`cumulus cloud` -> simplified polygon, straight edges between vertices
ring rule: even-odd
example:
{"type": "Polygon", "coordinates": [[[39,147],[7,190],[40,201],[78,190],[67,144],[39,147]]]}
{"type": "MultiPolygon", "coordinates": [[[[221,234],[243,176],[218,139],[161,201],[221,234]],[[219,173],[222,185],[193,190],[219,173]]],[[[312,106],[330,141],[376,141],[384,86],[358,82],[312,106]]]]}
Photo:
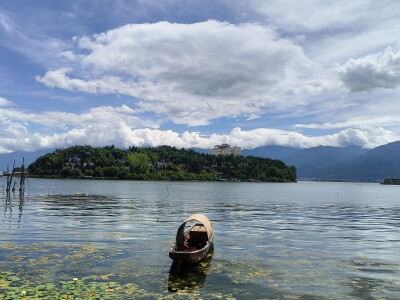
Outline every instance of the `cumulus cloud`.
{"type": "Polygon", "coordinates": [[[181,134],[172,130],[159,130],[159,124],[153,122],[140,119],[130,107],[124,105],[119,107],[106,106],[93,108],[82,114],[65,113],[52,111],[37,113],[31,113],[9,108],[0,108],[0,125],[2,129],[0,133],[1,144],[0,153],[5,153],[13,151],[34,151],[40,149],[62,148],[78,144],[82,145],[87,144],[94,146],[104,146],[113,144],[120,148],[127,148],[131,146],[152,146],[169,145],[181,148],[197,147],[210,150],[216,144],[226,143],[248,149],[268,145],[276,145],[305,148],[321,145],[341,146],[356,145],[369,148],[388,143],[396,140],[396,134],[381,127],[366,126],[353,128],[346,128],[335,134],[311,137],[300,132],[267,128],[259,128],[246,131],[237,126],[229,134],[212,134],[206,137],[199,132],[186,131],[181,134]],[[36,127],[33,134],[31,127],[36,127]]]}
{"type": "MultiPolygon", "coordinates": [[[[223,0],[217,4],[229,6],[225,20],[245,20],[251,22],[234,24],[213,20],[188,24],[167,22],[130,24],[97,34],[73,37],[71,42],[65,42],[72,32],[98,32],[99,27],[78,18],[68,9],[60,8],[68,17],[62,25],[68,32],[56,27],[49,31],[44,25],[40,7],[32,14],[29,7],[25,10],[28,20],[18,21],[15,14],[0,11],[0,44],[29,58],[48,71],[36,77],[37,81],[53,89],[47,93],[54,99],[61,99],[60,94],[70,96],[72,92],[92,94],[79,105],[88,109],[78,113],[55,111],[44,111],[43,93],[38,92],[31,98],[37,112],[16,109],[11,101],[0,97],[0,152],[15,150],[33,150],[83,144],[101,146],[113,144],[118,147],[171,145],[178,147],[192,147],[209,148],[216,144],[227,143],[249,149],[267,145],[310,147],[321,145],[343,146],[354,144],[369,148],[394,141],[399,127],[396,117],[399,111],[396,90],[400,82],[399,41],[400,24],[397,14],[400,3],[392,0],[380,2],[358,0],[350,1],[340,0],[329,3],[321,0],[312,0],[302,3],[290,0],[272,1],[250,0],[231,2],[223,0]],[[218,117],[219,131],[227,133],[204,136],[185,127],[181,132],[163,129],[164,120],[191,126],[209,125],[218,117]],[[236,120],[260,118],[245,125],[253,130],[242,130],[236,120]],[[115,103],[108,102],[108,97],[92,97],[96,94],[123,96],[112,97],[115,103]],[[264,128],[270,124],[292,130],[264,128]],[[379,92],[352,94],[347,92],[369,92],[380,88],[379,92]],[[102,102],[94,108],[91,98],[102,102]],[[235,10],[244,18],[230,15],[235,10]],[[389,44],[394,48],[381,52],[389,44]],[[242,15],[241,8],[246,8],[246,16],[242,15]],[[142,116],[148,116],[154,120],[145,120],[142,116]],[[231,117],[227,129],[226,117],[231,117]]],[[[112,28],[126,23],[122,22],[104,23],[102,28],[112,28]]],[[[185,17],[185,21],[204,18],[196,13],[185,17]]],[[[147,16],[135,20],[158,20],[164,18],[147,16]]],[[[166,12],[166,20],[180,20],[166,12]]],[[[133,16],[124,8],[125,21],[133,16]]],[[[49,9],[48,20],[53,20],[54,12],[49,9]]],[[[135,3],[134,8],[141,8],[140,1],[135,3]]],[[[69,104],[68,109],[79,109],[69,104]]],[[[172,1],[175,8],[180,3],[172,1]]]]}
{"type": "Polygon", "coordinates": [[[353,92],[369,92],[377,88],[394,89],[400,85],[400,51],[395,53],[390,46],[385,51],[374,54],[371,54],[359,59],[351,59],[341,66],[338,66],[337,70],[344,84],[353,92]]]}
{"type": "Polygon", "coordinates": [[[46,111],[38,113],[27,112],[22,110],[7,108],[0,108],[0,126],[2,130],[0,133],[1,144],[4,149],[29,151],[80,144],[87,144],[101,146],[113,144],[122,147],[128,147],[130,142],[124,135],[127,129],[148,128],[153,129],[159,126],[158,121],[153,121],[142,119],[136,116],[131,108],[125,105],[119,107],[105,106],[93,108],[86,112],[78,114],[55,111],[46,111]]]}
{"type": "Polygon", "coordinates": [[[262,107],[280,99],[285,92],[292,93],[297,91],[296,86],[301,86],[304,80],[308,80],[308,89],[321,89],[321,85],[313,85],[307,75],[318,69],[304,54],[301,48],[290,40],[279,37],[271,28],[255,24],[243,24],[237,25],[211,20],[205,22],[190,24],[180,24],[165,22],[150,24],[130,24],[93,36],[75,37],[77,47],[73,53],[70,51],[63,54],[72,61],[79,61],[79,68],[62,68],[50,70],[42,76],[38,76],[37,80],[48,86],[74,91],[93,93],[128,95],[143,100],[137,104],[144,109],[167,115],[174,122],[195,125],[209,124],[209,120],[223,116],[254,115],[262,111],[262,107]]]}
{"type": "Polygon", "coordinates": [[[357,145],[366,148],[372,148],[392,142],[398,141],[399,139],[397,133],[380,127],[370,127],[365,126],[358,128],[349,128],[339,131],[339,132],[329,136],[321,137],[320,139],[325,141],[326,145],[338,146],[342,146],[357,145]]]}
{"type": "Polygon", "coordinates": [[[266,145],[276,145],[292,147],[306,148],[320,146],[320,145],[341,147],[351,145],[358,145],[367,148],[372,148],[398,140],[398,136],[393,132],[382,128],[368,127],[364,126],[359,128],[347,128],[334,134],[315,136],[308,136],[299,132],[265,128],[259,128],[252,130],[244,131],[239,128],[233,129],[229,135],[212,135],[209,140],[215,142],[218,140],[221,143],[227,143],[235,145],[242,145],[242,147],[249,149],[266,145]]]}

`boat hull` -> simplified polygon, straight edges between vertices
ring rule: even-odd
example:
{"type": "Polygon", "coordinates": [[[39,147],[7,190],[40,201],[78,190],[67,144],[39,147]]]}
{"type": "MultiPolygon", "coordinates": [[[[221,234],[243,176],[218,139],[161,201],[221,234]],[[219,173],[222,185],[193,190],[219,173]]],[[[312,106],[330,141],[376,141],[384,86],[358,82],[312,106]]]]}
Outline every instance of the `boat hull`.
{"type": "Polygon", "coordinates": [[[177,252],[175,243],[174,243],[169,252],[169,256],[172,260],[176,261],[181,260],[182,262],[189,263],[193,264],[198,262],[205,258],[209,250],[212,245],[212,241],[208,241],[206,246],[198,250],[192,251],[178,251],[177,252]]]}

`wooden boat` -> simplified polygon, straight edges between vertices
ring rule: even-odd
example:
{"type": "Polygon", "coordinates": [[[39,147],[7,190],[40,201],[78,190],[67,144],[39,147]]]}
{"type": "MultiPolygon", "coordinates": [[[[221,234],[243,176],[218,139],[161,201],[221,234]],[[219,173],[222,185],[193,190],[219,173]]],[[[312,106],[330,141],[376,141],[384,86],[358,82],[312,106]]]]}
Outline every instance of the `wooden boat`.
{"type": "Polygon", "coordinates": [[[184,220],[178,229],[176,239],[169,252],[169,257],[173,260],[188,263],[194,263],[198,262],[204,258],[213,244],[214,234],[214,229],[207,217],[201,214],[195,214],[184,220]],[[191,221],[195,221],[198,222],[194,224],[187,230],[185,230],[186,223],[191,221]]]}

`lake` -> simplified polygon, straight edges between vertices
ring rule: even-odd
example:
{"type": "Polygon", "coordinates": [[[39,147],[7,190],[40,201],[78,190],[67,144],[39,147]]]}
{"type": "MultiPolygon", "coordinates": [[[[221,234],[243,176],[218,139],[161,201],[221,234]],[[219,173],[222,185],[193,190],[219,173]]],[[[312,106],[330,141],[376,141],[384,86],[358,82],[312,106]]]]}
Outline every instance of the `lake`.
{"type": "MultiPolygon", "coordinates": [[[[3,191],[0,202],[0,274],[0,297],[11,294],[27,296],[37,294],[47,299],[57,299],[60,295],[72,297],[74,288],[82,295],[103,299],[352,299],[400,299],[400,186],[385,186],[374,183],[336,183],[320,182],[276,183],[212,182],[159,182],[28,179],[23,197],[17,191],[8,198],[3,191]],[[195,213],[204,213],[215,226],[214,249],[204,261],[179,273],[170,272],[172,262],[167,255],[181,221],[195,213]]],[[[5,178],[0,178],[0,185],[5,189],[5,178]]]]}

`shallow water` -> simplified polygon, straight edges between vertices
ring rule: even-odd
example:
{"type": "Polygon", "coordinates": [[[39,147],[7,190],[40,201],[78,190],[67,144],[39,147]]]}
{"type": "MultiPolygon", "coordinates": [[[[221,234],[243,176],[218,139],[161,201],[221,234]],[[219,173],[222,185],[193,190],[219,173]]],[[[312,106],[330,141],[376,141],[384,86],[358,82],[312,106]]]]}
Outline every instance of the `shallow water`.
{"type": "MultiPolygon", "coordinates": [[[[399,186],[383,186],[378,184],[301,182],[295,184],[206,182],[156,182],[29,179],[24,195],[12,194],[8,199],[3,192],[0,202],[0,271],[13,271],[25,282],[36,284],[94,276],[106,280],[111,279],[119,284],[112,298],[170,298],[305,299],[400,299],[400,217],[399,186]],[[215,224],[215,249],[204,262],[178,274],[170,273],[172,261],[167,256],[179,225],[185,218],[194,213],[203,213],[215,224]]],[[[5,180],[1,178],[0,184],[5,186],[5,180]]]]}

